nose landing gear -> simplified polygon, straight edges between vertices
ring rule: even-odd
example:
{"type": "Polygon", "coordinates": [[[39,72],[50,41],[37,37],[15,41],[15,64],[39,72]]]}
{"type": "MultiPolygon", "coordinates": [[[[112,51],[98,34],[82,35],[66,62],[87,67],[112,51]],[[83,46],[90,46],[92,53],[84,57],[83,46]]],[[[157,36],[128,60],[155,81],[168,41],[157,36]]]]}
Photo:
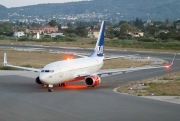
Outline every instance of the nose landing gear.
{"type": "MultiPolygon", "coordinates": [[[[53,92],[53,85],[49,84],[48,87],[48,92],[53,92]]],[[[67,85],[67,83],[62,83],[58,85],[61,87],[66,87],[67,85]]]]}
{"type": "Polygon", "coordinates": [[[48,88],[48,92],[53,92],[53,88],[48,88]]]}
{"type": "Polygon", "coordinates": [[[53,92],[53,85],[48,85],[48,92],[53,92]]]}

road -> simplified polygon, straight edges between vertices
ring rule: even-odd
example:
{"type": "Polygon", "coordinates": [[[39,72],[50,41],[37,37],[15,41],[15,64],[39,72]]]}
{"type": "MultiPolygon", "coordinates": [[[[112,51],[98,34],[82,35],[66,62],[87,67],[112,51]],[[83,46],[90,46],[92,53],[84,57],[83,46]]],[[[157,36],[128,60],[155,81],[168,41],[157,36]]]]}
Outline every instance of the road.
{"type": "MultiPolygon", "coordinates": [[[[85,87],[84,82],[71,83],[70,82],[66,88],[56,86],[53,93],[49,93],[46,88],[40,86],[35,84],[34,80],[38,74],[32,72],[22,71],[0,71],[0,121],[8,121],[12,120],[17,121],[30,121],[34,120],[43,121],[62,120],[75,121],[97,121],[105,121],[109,120],[116,121],[132,120],[143,121],[169,121],[171,120],[176,121],[180,121],[180,117],[179,115],[180,109],[180,105],[171,103],[153,100],[139,97],[122,94],[114,93],[112,90],[116,87],[123,84],[133,81],[137,81],[152,77],[159,76],[164,74],[173,72],[180,71],[179,55],[178,54],[173,66],[169,70],[163,69],[155,69],[139,71],[125,74],[114,75],[102,78],[102,83],[98,86],[94,88],[89,88],[85,87]]],[[[150,56],[157,57],[171,61],[173,54],[147,53],[142,52],[141,55],[146,56],[150,56]]],[[[134,54],[134,52],[106,51],[106,53],[115,55],[116,54],[134,54]]],[[[73,49],[73,52],[80,52],[85,51],[88,53],[90,50],[73,49]]],[[[56,48],[49,47],[45,49],[60,49],[56,48]]]]}

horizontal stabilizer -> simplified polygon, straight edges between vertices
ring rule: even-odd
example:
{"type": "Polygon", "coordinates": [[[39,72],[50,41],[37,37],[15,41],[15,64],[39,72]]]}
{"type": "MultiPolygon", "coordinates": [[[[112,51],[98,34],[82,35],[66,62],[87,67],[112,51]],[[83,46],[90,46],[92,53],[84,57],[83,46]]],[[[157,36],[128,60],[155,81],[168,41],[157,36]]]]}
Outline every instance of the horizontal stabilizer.
{"type": "Polygon", "coordinates": [[[138,56],[140,54],[136,54],[134,55],[130,55],[122,56],[118,56],[114,57],[104,58],[104,61],[107,60],[115,59],[127,57],[138,56]]]}
{"type": "Polygon", "coordinates": [[[73,54],[73,55],[84,58],[85,57],[89,57],[87,56],[86,56],[78,54],[73,54]]]}

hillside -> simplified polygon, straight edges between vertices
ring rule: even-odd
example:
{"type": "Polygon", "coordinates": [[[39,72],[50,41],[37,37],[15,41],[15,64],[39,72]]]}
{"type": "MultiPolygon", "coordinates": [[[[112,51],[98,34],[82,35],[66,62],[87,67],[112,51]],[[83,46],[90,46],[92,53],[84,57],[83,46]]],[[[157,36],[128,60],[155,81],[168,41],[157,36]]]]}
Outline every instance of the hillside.
{"type": "MultiPolygon", "coordinates": [[[[21,15],[30,16],[35,16],[48,17],[64,15],[71,15],[76,16],[80,14],[85,14],[94,13],[98,14],[103,15],[103,17],[109,20],[119,18],[117,19],[129,20],[137,18],[135,17],[141,18],[144,20],[150,19],[153,20],[164,20],[167,18],[172,19],[170,20],[175,20],[180,18],[180,0],[129,0],[95,0],[91,1],[73,2],[66,3],[50,4],[43,4],[28,6],[12,8],[9,8],[8,11],[10,13],[17,13],[21,15]]],[[[3,15],[1,14],[0,14],[1,17],[3,15]]]]}
{"type": "Polygon", "coordinates": [[[7,8],[4,6],[0,4],[0,19],[3,18],[7,18],[8,17],[7,14],[7,8]]]}

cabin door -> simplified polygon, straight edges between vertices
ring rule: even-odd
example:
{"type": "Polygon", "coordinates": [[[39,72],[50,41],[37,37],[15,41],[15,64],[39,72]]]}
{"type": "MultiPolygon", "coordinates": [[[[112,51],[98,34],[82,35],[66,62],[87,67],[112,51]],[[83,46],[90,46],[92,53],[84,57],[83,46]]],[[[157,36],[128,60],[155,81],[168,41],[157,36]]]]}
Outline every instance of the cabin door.
{"type": "Polygon", "coordinates": [[[59,73],[60,78],[61,77],[63,77],[63,72],[61,70],[59,73]]]}
{"type": "Polygon", "coordinates": [[[61,77],[63,77],[63,71],[59,68],[61,67],[57,66],[60,78],[61,77]]]}

